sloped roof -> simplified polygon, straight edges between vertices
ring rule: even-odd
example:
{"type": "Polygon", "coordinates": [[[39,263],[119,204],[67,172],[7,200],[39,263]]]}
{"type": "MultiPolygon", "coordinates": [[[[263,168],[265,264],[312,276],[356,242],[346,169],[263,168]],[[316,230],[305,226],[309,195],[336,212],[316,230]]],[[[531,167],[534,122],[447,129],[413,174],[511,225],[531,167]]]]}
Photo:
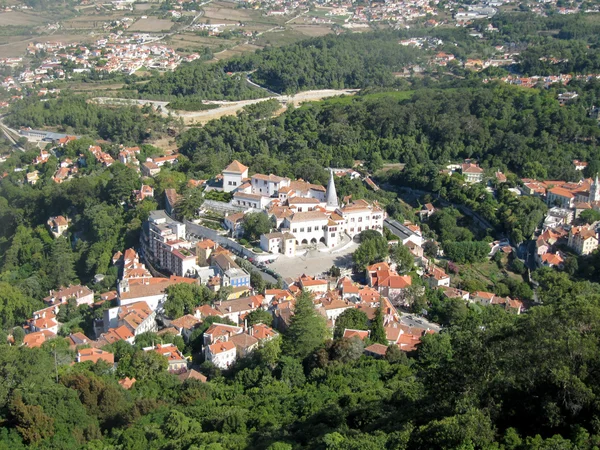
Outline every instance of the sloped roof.
{"type": "Polygon", "coordinates": [[[227,166],[223,171],[224,172],[234,173],[241,174],[248,170],[248,167],[244,165],[237,160],[235,160],[227,166]]]}

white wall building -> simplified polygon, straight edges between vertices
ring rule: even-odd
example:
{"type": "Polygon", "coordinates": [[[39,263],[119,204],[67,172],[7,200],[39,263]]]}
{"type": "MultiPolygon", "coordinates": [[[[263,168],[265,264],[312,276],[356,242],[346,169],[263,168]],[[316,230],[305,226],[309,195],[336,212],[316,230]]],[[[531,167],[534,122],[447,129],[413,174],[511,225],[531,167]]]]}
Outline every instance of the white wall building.
{"type": "Polygon", "coordinates": [[[231,192],[235,190],[242,185],[244,179],[248,178],[248,168],[235,159],[231,164],[224,169],[222,173],[223,177],[223,188],[224,192],[231,192]]]}

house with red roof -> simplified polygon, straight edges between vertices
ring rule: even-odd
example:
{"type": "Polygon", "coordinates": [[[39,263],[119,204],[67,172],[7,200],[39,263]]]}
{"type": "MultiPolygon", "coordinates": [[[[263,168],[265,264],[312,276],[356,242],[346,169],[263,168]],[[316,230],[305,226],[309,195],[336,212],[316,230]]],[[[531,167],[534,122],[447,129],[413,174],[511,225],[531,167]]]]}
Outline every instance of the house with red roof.
{"type": "Polygon", "coordinates": [[[243,184],[244,180],[248,178],[248,167],[236,160],[235,160],[230,164],[222,171],[223,179],[223,192],[230,192],[234,191],[243,184]]]}
{"type": "Polygon", "coordinates": [[[369,337],[370,337],[370,331],[368,330],[344,329],[343,338],[348,339],[357,338],[363,341],[369,337]]]}
{"type": "Polygon", "coordinates": [[[168,363],[168,372],[179,372],[183,370],[187,369],[187,361],[178,349],[176,345],[171,343],[169,344],[158,344],[153,347],[147,347],[142,350],[147,351],[153,351],[159,354],[167,359],[168,363]]]}
{"type": "Polygon", "coordinates": [[[78,363],[82,362],[91,361],[96,364],[100,359],[111,365],[115,364],[114,363],[114,354],[97,348],[78,349],[76,360],[78,363]]]}
{"type": "Polygon", "coordinates": [[[215,343],[205,347],[205,356],[206,360],[212,362],[217,367],[223,370],[227,369],[235,362],[237,355],[237,351],[235,343],[231,341],[218,341],[215,343]]]}

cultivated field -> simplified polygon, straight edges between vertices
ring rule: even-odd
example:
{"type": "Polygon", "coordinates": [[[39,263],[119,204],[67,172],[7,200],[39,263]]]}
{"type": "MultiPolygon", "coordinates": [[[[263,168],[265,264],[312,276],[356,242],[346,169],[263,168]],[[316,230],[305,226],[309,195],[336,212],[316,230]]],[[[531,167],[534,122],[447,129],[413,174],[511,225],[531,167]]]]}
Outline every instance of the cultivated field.
{"type": "Polygon", "coordinates": [[[250,44],[241,44],[229,49],[214,54],[214,62],[227,59],[242,55],[243,54],[255,51],[262,48],[262,47],[256,45],[250,44]]]}
{"type": "Polygon", "coordinates": [[[0,13],[0,26],[35,26],[47,22],[48,19],[42,17],[34,14],[30,14],[21,12],[8,12],[4,13],[0,13]]]}
{"type": "Polygon", "coordinates": [[[169,20],[150,17],[146,19],[141,19],[137,21],[131,26],[128,29],[128,31],[133,32],[165,32],[170,30],[174,23],[169,20]]]}
{"type": "Polygon", "coordinates": [[[257,10],[241,8],[236,8],[236,5],[228,2],[213,2],[203,8],[205,12],[204,17],[212,20],[214,24],[214,19],[248,23],[253,22],[272,24],[276,24],[280,22],[272,17],[264,16],[261,11],[257,10]]]}

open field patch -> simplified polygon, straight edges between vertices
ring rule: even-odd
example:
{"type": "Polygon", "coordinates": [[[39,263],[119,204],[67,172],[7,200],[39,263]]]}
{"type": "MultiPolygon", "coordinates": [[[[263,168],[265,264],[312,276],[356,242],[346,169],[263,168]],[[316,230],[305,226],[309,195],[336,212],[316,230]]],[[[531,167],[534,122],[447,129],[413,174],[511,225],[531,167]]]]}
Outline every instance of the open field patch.
{"type": "Polygon", "coordinates": [[[277,23],[277,21],[263,15],[261,11],[243,8],[236,8],[235,4],[220,2],[215,2],[204,7],[205,14],[204,17],[215,19],[220,19],[241,22],[256,22],[277,23]]]}
{"type": "Polygon", "coordinates": [[[250,53],[262,48],[262,47],[256,45],[250,44],[241,44],[234,47],[215,54],[213,61],[219,61],[224,60],[245,54],[250,52],[250,53]]]}
{"type": "Polygon", "coordinates": [[[331,26],[330,24],[312,25],[303,25],[305,24],[297,25],[292,23],[290,27],[291,29],[304,35],[308,37],[316,37],[323,36],[332,32],[331,26]]]}
{"type": "Polygon", "coordinates": [[[174,23],[169,20],[148,17],[147,19],[141,19],[137,21],[131,26],[128,29],[128,31],[155,32],[169,31],[174,24],[174,23]]]}
{"type": "Polygon", "coordinates": [[[48,20],[36,15],[19,12],[8,12],[6,13],[0,13],[0,26],[34,26],[38,25],[47,21],[48,20]]]}

